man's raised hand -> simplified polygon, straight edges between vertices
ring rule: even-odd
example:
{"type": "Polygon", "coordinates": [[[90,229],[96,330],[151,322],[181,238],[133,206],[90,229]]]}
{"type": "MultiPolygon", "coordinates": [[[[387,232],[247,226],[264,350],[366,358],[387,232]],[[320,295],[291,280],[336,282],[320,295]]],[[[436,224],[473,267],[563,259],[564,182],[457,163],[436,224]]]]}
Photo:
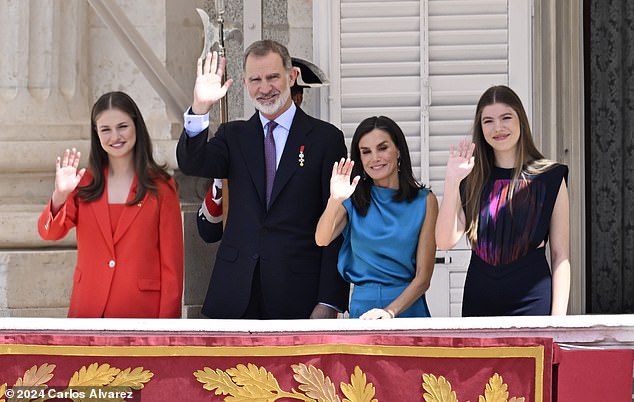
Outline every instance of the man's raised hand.
{"type": "Polygon", "coordinates": [[[223,85],[222,81],[226,64],[226,58],[218,56],[218,52],[208,53],[204,59],[199,58],[197,62],[197,75],[194,90],[194,99],[192,105],[192,112],[195,114],[206,114],[216,102],[225,96],[233,81],[229,78],[223,85]]]}

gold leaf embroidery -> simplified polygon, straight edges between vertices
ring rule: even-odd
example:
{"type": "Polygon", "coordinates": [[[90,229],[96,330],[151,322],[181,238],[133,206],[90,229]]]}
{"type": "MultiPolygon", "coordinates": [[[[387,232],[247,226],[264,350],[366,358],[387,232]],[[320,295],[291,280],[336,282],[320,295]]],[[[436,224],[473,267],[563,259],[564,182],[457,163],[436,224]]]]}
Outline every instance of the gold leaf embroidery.
{"type": "Polygon", "coordinates": [[[496,372],[489,380],[489,381],[485,388],[485,393],[484,397],[479,395],[479,402],[506,402],[508,398],[508,394],[507,390],[508,388],[507,384],[503,383],[502,377],[496,372]]]}
{"type": "MultiPolygon", "coordinates": [[[[84,367],[74,373],[66,390],[61,392],[69,391],[73,387],[93,387],[98,386],[123,387],[129,390],[133,389],[137,390],[143,388],[145,383],[149,382],[154,374],[148,370],[144,370],[143,367],[129,368],[123,371],[107,364],[100,365],[97,363],[92,363],[88,368],[84,367]]],[[[46,383],[51,380],[54,376],[53,372],[57,365],[45,363],[38,367],[35,365],[26,371],[22,377],[17,379],[15,383],[15,387],[25,387],[28,389],[41,390],[47,387],[46,383]]],[[[0,396],[4,396],[7,390],[7,382],[0,387],[0,396]]],[[[122,401],[121,398],[108,399],[107,397],[101,401],[122,401]]],[[[51,398],[45,397],[36,401],[44,401],[51,398]]],[[[82,401],[82,398],[75,398],[74,401],[82,401]]],[[[6,402],[5,399],[0,399],[0,402],[6,402]]],[[[16,398],[11,400],[19,401],[16,398]]],[[[31,399],[24,399],[25,402],[31,399]]]]}
{"type": "Polygon", "coordinates": [[[204,388],[210,391],[216,389],[215,394],[230,395],[225,398],[226,402],[235,402],[248,400],[255,401],[274,401],[281,398],[287,398],[298,399],[310,402],[315,402],[314,400],[296,392],[289,393],[282,390],[274,376],[262,367],[259,368],[253,364],[249,363],[248,366],[238,365],[235,368],[227,369],[226,373],[218,369],[214,371],[208,368],[194,373],[199,382],[204,383],[204,388]]]}
{"type": "MultiPolygon", "coordinates": [[[[105,394],[98,400],[106,402],[125,402],[123,398],[118,397],[120,392],[126,392],[133,389],[137,390],[143,388],[145,383],[149,382],[153,375],[149,370],[144,370],[142,366],[134,369],[128,368],[123,371],[106,363],[101,365],[95,362],[87,367],[85,365],[79,370],[74,373],[69,382],[68,387],[64,392],[80,387],[89,387],[93,388],[100,387],[121,387],[117,391],[116,395],[111,395],[108,389],[100,390],[105,394]]],[[[78,402],[88,401],[93,399],[85,399],[81,397],[77,397],[72,400],[78,402]]]]}
{"type": "Polygon", "coordinates": [[[238,386],[233,381],[229,375],[220,369],[213,370],[207,367],[202,370],[198,370],[193,374],[199,382],[203,383],[203,388],[209,391],[215,390],[215,395],[221,395],[236,394],[238,386]]]}
{"type": "MultiPolygon", "coordinates": [[[[39,367],[36,365],[33,366],[24,373],[23,377],[17,379],[14,386],[17,387],[21,387],[24,392],[23,395],[38,395],[43,389],[47,388],[46,383],[54,376],[52,373],[56,366],[45,363],[39,367]],[[32,394],[28,391],[34,392],[32,394]]],[[[30,398],[20,399],[15,398],[10,400],[17,402],[27,402],[31,400],[30,398]]],[[[43,400],[49,399],[47,398],[43,400]]]]}
{"type": "Polygon", "coordinates": [[[342,382],[340,386],[342,391],[347,398],[342,401],[344,402],[378,402],[378,400],[374,399],[375,389],[372,383],[367,383],[366,376],[358,366],[355,366],[354,372],[351,376],[351,384],[346,384],[342,382]]]}
{"type": "Polygon", "coordinates": [[[242,387],[246,393],[245,395],[254,396],[262,396],[278,394],[283,392],[280,388],[275,377],[264,368],[262,367],[259,368],[255,365],[250,363],[246,366],[239,364],[234,368],[226,370],[236,384],[242,387]]]}
{"type": "Polygon", "coordinates": [[[87,368],[84,366],[78,371],[74,373],[69,383],[69,387],[78,386],[105,386],[112,382],[115,377],[121,370],[114,367],[111,368],[109,364],[104,364],[100,366],[98,363],[93,363],[87,368]]]}
{"type": "Polygon", "coordinates": [[[426,402],[458,402],[455,391],[452,391],[451,384],[443,376],[437,377],[432,374],[423,374],[423,389],[426,391],[423,396],[426,402]]]}
{"type": "Polygon", "coordinates": [[[118,373],[114,380],[108,386],[127,387],[131,389],[138,390],[143,388],[145,383],[149,382],[154,374],[148,370],[144,370],[143,367],[138,367],[134,369],[128,368],[118,373]]]}
{"type": "Polygon", "coordinates": [[[318,402],[340,402],[340,399],[336,392],[335,386],[331,381],[329,377],[325,376],[322,370],[318,369],[312,365],[308,366],[302,363],[290,366],[296,374],[292,377],[300,384],[298,388],[308,396],[315,399],[318,402]]]}
{"type": "MultiPolygon", "coordinates": [[[[215,391],[216,395],[227,395],[224,402],[242,402],[249,401],[274,402],[281,398],[299,400],[307,402],[341,402],[334,385],[328,376],[321,370],[312,365],[306,365],[302,363],[290,366],[294,372],[293,378],[300,384],[299,388],[305,395],[293,389],[289,392],[282,390],[273,374],[262,367],[250,363],[246,366],[242,364],[224,371],[219,369],[213,370],[207,367],[194,373],[197,380],[203,384],[203,388],[210,391],[215,391]]],[[[341,390],[346,397],[342,402],[379,402],[374,398],[376,390],[372,383],[368,383],[366,375],[357,365],[350,377],[350,384],[340,383],[341,390]]],[[[456,392],[452,390],[451,384],[442,376],[437,377],[432,374],[423,374],[423,388],[426,392],[423,395],[425,402],[458,402],[456,392]]],[[[507,401],[508,393],[508,387],[499,374],[495,373],[489,380],[485,387],[485,396],[479,396],[479,402],[526,402],[524,397],[514,397],[507,401]]]]}
{"type": "Polygon", "coordinates": [[[26,387],[37,386],[42,386],[52,379],[54,375],[52,373],[56,366],[57,365],[44,363],[39,368],[35,365],[25,372],[23,377],[18,379],[15,384],[15,386],[22,386],[26,387]]]}

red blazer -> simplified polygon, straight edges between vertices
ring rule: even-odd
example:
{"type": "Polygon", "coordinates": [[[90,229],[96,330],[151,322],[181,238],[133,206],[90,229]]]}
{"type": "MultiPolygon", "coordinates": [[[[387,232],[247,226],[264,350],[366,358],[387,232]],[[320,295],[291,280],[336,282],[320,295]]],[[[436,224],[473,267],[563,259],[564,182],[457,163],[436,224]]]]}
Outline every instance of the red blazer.
{"type": "MultiPolygon", "coordinates": [[[[68,317],[96,317],[177,318],[181,316],[181,309],[183,285],[183,232],[180,206],[173,179],[169,181],[157,180],[158,198],[149,190],[141,203],[124,207],[114,234],[112,234],[107,198],[107,176],[106,172],[106,186],[103,196],[98,201],[88,202],[75,197],[77,190],[71,194],[56,216],[51,215],[51,200],[39,217],[38,232],[44,240],[57,240],[63,238],[71,228],[76,227],[78,255],[68,317]]],[[[128,196],[128,202],[136,195],[136,176],[128,196]]],[[[79,185],[84,186],[92,180],[87,171],[79,185]]]]}

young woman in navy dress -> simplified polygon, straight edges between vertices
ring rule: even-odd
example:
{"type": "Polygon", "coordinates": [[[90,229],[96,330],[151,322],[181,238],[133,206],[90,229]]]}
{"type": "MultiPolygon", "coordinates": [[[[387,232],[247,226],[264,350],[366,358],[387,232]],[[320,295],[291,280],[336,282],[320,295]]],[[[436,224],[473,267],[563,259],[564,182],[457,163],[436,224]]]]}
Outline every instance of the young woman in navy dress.
{"type": "Polygon", "coordinates": [[[566,315],[570,285],[569,240],[569,208],[567,186],[568,167],[544,158],[534,145],[526,113],[517,94],[505,86],[494,86],[485,91],[478,103],[475,116],[472,142],[464,140],[450,150],[446,171],[444,195],[435,232],[438,248],[445,250],[452,248],[465,233],[472,249],[464,290],[462,316],[534,315],[566,315]],[[551,268],[544,252],[549,242],[551,268]]]}
{"type": "Polygon", "coordinates": [[[330,187],[330,198],[317,226],[316,241],[319,246],[326,246],[343,233],[343,243],[339,252],[338,269],[343,278],[354,285],[349,308],[351,318],[380,319],[399,317],[426,317],[430,315],[425,298],[425,293],[430,284],[435,261],[435,251],[434,228],[438,211],[438,204],[434,194],[414,180],[408,147],[403,132],[393,120],[383,116],[364,119],[356,130],[351,143],[351,158],[334,163],[330,187]]]}

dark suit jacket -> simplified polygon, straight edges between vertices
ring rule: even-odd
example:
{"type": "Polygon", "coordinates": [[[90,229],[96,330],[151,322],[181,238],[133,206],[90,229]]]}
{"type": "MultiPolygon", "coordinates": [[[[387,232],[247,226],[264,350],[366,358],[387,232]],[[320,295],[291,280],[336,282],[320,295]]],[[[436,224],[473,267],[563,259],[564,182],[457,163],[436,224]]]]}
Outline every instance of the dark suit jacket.
{"type": "Polygon", "coordinates": [[[332,125],[309,116],[298,108],[277,170],[268,211],[265,205],[265,185],[263,128],[257,112],[247,121],[234,121],[221,125],[215,136],[207,141],[207,131],[191,138],[183,131],[177,147],[177,160],[182,173],[204,177],[228,178],[230,190],[228,216],[202,312],[210,318],[241,318],[249,302],[254,271],[259,261],[262,291],[267,310],[272,318],[308,318],[317,302],[322,302],[347,309],[349,285],[339,276],[336,265],[340,241],[322,249],[315,244],[314,235],[317,222],[325,207],[329,194],[329,185],[333,163],[347,154],[342,132],[332,125]],[[299,154],[303,146],[304,162],[300,167],[299,154]]]}

